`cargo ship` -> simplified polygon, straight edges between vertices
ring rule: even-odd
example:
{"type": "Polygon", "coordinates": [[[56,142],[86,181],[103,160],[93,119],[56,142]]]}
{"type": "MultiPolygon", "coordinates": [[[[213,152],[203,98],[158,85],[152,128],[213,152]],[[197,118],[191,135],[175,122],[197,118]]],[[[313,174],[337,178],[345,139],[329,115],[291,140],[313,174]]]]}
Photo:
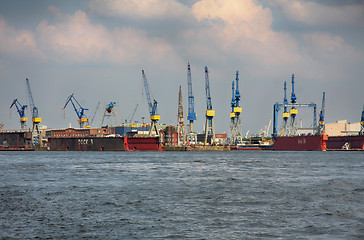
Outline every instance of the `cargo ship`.
{"type": "Polygon", "coordinates": [[[328,139],[328,135],[322,134],[324,135],[315,135],[293,136],[282,136],[273,138],[274,144],[273,150],[288,151],[326,151],[327,147],[326,144],[328,139]]]}
{"type": "Polygon", "coordinates": [[[327,150],[332,151],[345,151],[349,150],[356,151],[364,151],[364,135],[357,135],[355,136],[332,136],[328,137],[328,141],[326,142],[327,148],[327,150]]]}

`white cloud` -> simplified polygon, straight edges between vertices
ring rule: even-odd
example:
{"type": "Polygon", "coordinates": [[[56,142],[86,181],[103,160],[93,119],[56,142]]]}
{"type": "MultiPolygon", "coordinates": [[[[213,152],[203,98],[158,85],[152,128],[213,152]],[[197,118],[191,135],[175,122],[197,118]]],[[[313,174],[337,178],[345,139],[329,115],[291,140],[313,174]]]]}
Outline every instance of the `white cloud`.
{"type": "Polygon", "coordinates": [[[284,13],[291,21],[300,22],[311,25],[353,25],[364,26],[364,1],[356,5],[352,4],[348,5],[332,6],[322,5],[316,2],[312,1],[284,0],[271,0],[270,2],[273,4],[281,7],[284,13]]]}
{"type": "Polygon", "coordinates": [[[294,40],[287,34],[274,32],[271,27],[273,20],[272,13],[268,8],[264,8],[251,0],[202,0],[193,5],[193,12],[196,18],[200,21],[209,21],[210,27],[199,33],[197,39],[206,36],[210,41],[214,41],[225,51],[235,55],[248,55],[257,60],[272,64],[279,64],[298,59],[297,53],[295,52],[296,44],[294,40]]]}
{"type": "Polygon", "coordinates": [[[104,16],[113,17],[123,17],[135,19],[157,19],[174,18],[178,18],[187,14],[189,10],[186,6],[174,0],[166,0],[162,1],[158,0],[118,0],[120,1],[112,0],[91,0],[88,5],[92,13],[104,16]]]}
{"type": "Polygon", "coordinates": [[[39,51],[34,33],[28,30],[17,30],[9,25],[0,15],[0,55],[9,55],[14,57],[27,58],[44,58],[44,55],[39,51]]]}
{"type": "Polygon", "coordinates": [[[46,21],[42,21],[37,28],[36,33],[26,30],[17,30],[7,24],[5,20],[0,17],[0,39],[1,43],[0,48],[1,54],[16,57],[23,58],[27,56],[40,59],[41,58],[59,62],[74,63],[105,62],[108,63],[129,65],[154,61],[164,58],[177,61],[172,47],[164,39],[153,37],[149,37],[145,31],[132,29],[127,27],[109,30],[104,26],[100,24],[92,24],[84,11],[78,11],[71,15],[63,15],[55,8],[51,6],[50,10],[57,13],[55,24],[50,24],[46,21]]]}

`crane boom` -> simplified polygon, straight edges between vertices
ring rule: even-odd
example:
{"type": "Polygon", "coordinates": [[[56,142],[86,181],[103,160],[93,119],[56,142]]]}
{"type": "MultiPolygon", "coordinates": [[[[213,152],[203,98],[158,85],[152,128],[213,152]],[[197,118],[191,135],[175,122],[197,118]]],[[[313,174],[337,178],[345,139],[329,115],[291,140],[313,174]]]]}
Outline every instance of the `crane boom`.
{"type": "Polygon", "coordinates": [[[145,90],[148,103],[149,112],[150,112],[151,125],[149,133],[149,135],[152,135],[152,132],[155,131],[156,135],[160,136],[159,135],[159,131],[157,127],[157,121],[160,120],[160,115],[157,114],[157,108],[158,104],[156,100],[153,100],[153,105],[152,102],[149,87],[148,82],[144,71],[142,68],[142,74],[144,85],[145,90]]]}
{"type": "Polygon", "coordinates": [[[32,144],[37,145],[39,144],[42,145],[42,141],[38,141],[40,140],[39,135],[40,137],[40,132],[39,125],[42,119],[39,116],[38,108],[35,106],[34,101],[31,90],[29,82],[29,81],[26,77],[26,81],[28,93],[29,103],[31,110],[33,126],[32,129],[32,136],[31,140],[32,144]]]}
{"type": "Polygon", "coordinates": [[[325,108],[325,92],[323,92],[322,102],[321,109],[319,116],[319,124],[317,134],[323,134],[324,132],[324,124],[325,108]]]}
{"type": "Polygon", "coordinates": [[[206,65],[205,68],[205,84],[206,98],[207,106],[207,110],[212,110],[212,104],[210,92],[209,81],[208,69],[206,65]]]}
{"type": "Polygon", "coordinates": [[[192,86],[191,71],[190,64],[188,60],[188,64],[187,68],[188,72],[187,71],[188,87],[188,114],[187,116],[188,120],[193,121],[197,119],[196,117],[196,113],[194,111],[194,98],[192,90],[192,86]]]}
{"type": "Polygon", "coordinates": [[[21,105],[19,101],[16,99],[14,99],[10,107],[11,108],[15,105],[16,108],[20,118],[21,128],[22,129],[26,129],[26,122],[28,119],[25,115],[25,109],[29,108],[28,107],[27,105],[21,105]]]}
{"type": "Polygon", "coordinates": [[[80,128],[83,128],[85,124],[88,124],[84,127],[89,127],[88,120],[88,119],[85,115],[84,111],[89,110],[87,109],[82,107],[75,97],[73,92],[67,99],[65,104],[63,108],[64,109],[65,109],[70,101],[75,111],[78,118],[78,123],[79,121],[80,128]],[[77,103],[77,107],[76,105],[77,103]]]}
{"type": "Polygon", "coordinates": [[[212,109],[212,104],[210,92],[209,79],[208,69],[206,65],[205,67],[205,84],[206,100],[207,106],[206,115],[205,134],[205,144],[207,144],[207,139],[209,134],[212,134],[212,143],[216,142],[215,141],[215,133],[213,117],[215,116],[215,110],[212,109]]]}

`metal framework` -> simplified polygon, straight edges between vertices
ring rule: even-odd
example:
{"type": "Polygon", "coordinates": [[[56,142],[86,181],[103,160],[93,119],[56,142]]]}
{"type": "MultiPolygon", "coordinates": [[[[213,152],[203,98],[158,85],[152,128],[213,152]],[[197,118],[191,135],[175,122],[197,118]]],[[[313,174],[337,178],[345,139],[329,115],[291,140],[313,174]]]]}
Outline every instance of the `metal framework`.
{"type": "Polygon", "coordinates": [[[102,120],[100,126],[102,127],[105,121],[105,117],[107,119],[106,122],[107,123],[106,126],[115,126],[117,123],[117,119],[115,114],[115,110],[114,110],[117,103],[118,102],[110,102],[106,104],[102,120]],[[112,117],[114,120],[114,122],[111,121],[112,117]]]}
{"type": "Polygon", "coordinates": [[[211,97],[210,92],[209,82],[209,78],[208,69],[206,65],[205,68],[205,85],[206,99],[207,107],[206,114],[205,133],[205,142],[204,140],[205,146],[207,143],[208,135],[212,135],[211,141],[213,142],[211,143],[215,143],[215,135],[214,122],[213,118],[215,115],[215,110],[213,110],[212,105],[211,97]]]}
{"type": "Polygon", "coordinates": [[[29,82],[29,81],[26,77],[26,81],[28,93],[29,103],[31,111],[32,117],[33,126],[32,129],[32,137],[31,141],[33,145],[42,145],[42,141],[39,141],[40,132],[39,125],[42,119],[39,116],[38,108],[35,106],[34,101],[31,90],[29,82]]]}
{"type": "Polygon", "coordinates": [[[240,72],[236,71],[236,83],[235,96],[234,93],[234,81],[232,84],[232,95],[231,106],[232,110],[230,114],[231,122],[230,129],[231,139],[231,143],[234,144],[243,144],[242,127],[241,116],[240,116],[242,111],[242,107],[240,107],[240,99],[241,97],[239,89],[239,73],[240,72]]]}
{"type": "Polygon", "coordinates": [[[361,120],[360,125],[361,125],[359,135],[364,135],[364,105],[363,108],[361,116],[361,120]]]}
{"type": "Polygon", "coordinates": [[[178,145],[184,145],[186,142],[185,127],[184,123],[183,108],[183,102],[181,86],[179,86],[179,90],[178,107],[178,123],[177,127],[178,139],[178,145]]]}
{"type": "Polygon", "coordinates": [[[325,117],[325,92],[323,92],[322,102],[321,109],[319,116],[319,120],[316,134],[319,135],[320,135],[324,134],[325,130],[324,115],[325,117]]]}

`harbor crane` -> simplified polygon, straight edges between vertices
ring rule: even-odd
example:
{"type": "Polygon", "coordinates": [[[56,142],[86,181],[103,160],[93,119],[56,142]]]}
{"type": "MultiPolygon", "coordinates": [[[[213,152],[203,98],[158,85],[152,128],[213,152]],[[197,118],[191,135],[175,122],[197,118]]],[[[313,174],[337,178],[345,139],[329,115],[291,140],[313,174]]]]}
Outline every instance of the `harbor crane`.
{"type": "Polygon", "coordinates": [[[149,132],[149,136],[152,136],[154,131],[156,133],[154,134],[160,136],[159,131],[157,125],[158,120],[160,120],[160,115],[157,114],[157,108],[158,104],[156,100],[153,100],[153,104],[152,102],[149,88],[146,76],[143,69],[142,70],[142,74],[146,96],[148,104],[149,112],[150,112],[151,126],[149,132]]]}
{"type": "MultiPolygon", "coordinates": [[[[286,105],[284,108],[284,112],[282,113],[283,123],[281,136],[282,135],[286,136],[289,135],[288,128],[288,121],[290,114],[287,110],[287,109],[286,105]]],[[[284,85],[284,97],[283,104],[288,104],[287,95],[286,96],[287,84],[285,80],[284,85]]]]}
{"type": "Polygon", "coordinates": [[[360,129],[359,135],[364,135],[364,105],[363,108],[361,116],[360,129]]]}
{"type": "Polygon", "coordinates": [[[10,107],[11,109],[14,105],[15,106],[20,117],[20,121],[21,127],[22,130],[26,129],[26,123],[28,120],[28,119],[25,115],[25,109],[28,109],[28,107],[27,105],[23,105],[17,100],[19,99],[14,99],[10,107]]]}
{"type": "MultiPolygon", "coordinates": [[[[292,108],[290,110],[291,121],[290,122],[290,135],[295,135],[297,134],[296,117],[298,113],[298,109],[294,106],[292,106],[292,108]]],[[[295,104],[297,99],[294,90],[294,74],[292,74],[292,85],[291,100],[291,104],[295,104]]]]}
{"type": "Polygon", "coordinates": [[[233,132],[235,119],[235,115],[234,108],[236,104],[234,92],[234,81],[232,81],[232,99],[230,103],[231,108],[230,117],[231,122],[230,123],[230,135],[232,143],[233,143],[232,136],[233,138],[233,132]]]}
{"type": "Polygon", "coordinates": [[[31,141],[33,145],[37,145],[42,143],[39,141],[40,132],[39,125],[42,119],[39,116],[38,108],[35,106],[34,101],[31,90],[28,78],[26,78],[26,81],[28,93],[29,103],[31,111],[33,125],[32,130],[32,136],[31,141]]]}
{"type": "Polygon", "coordinates": [[[100,127],[102,127],[105,121],[105,116],[107,119],[107,126],[110,125],[115,125],[117,124],[117,120],[115,114],[115,110],[114,110],[117,103],[118,102],[114,102],[110,101],[112,102],[107,103],[104,112],[103,117],[101,122],[100,127]],[[114,118],[114,122],[113,124],[110,118],[112,117],[114,118]]]}
{"type": "Polygon", "coordinates": [[[85,128],[90,128],[89,121],[88,123],[88,119],[85,115],[84,111],[89,110],[87,109],[82,107],[79,102],[78,102],[74,96],[74,93],[72,93],[67,99],[65,104],[63,108],[62,107],[63,111],[67,106],[70,101],[72,105],[78,118],[78,120],[80,128],[87,127],[85,128]]]}
{"type": "Polygon", "coordinates": [[[312,127],[313,133],[315,132],[317,128],[316,113],[316,104],[314,103],[297,103],[296,100],[297,99],[294,93],[294,74],[292,74],[292,86],[291,103],[288,103],[288,101],[286,101],[286,96],[283,103],[280,103],[276,102],[273,107],[273,133],[272,135],[274,138],[278,136],[277,132],[278,114],[278,113],[281,109],[282,108],[286,109],[291,107],[290,112],[281,116],[289,118],[289,113],[291,116],[290,129],[287,130],[287,134],[290,136],[296,135],[297,134],[297,130],[295,120],[296,116],[298,112],[297,107],[304,108],[312,108],[313,110],[313,118],[312,127]]]}
{"type": "Polygon", "coordinates": [[[206,100],[207,106],[206,115],[205,134],[205,140],[204,142],[206,146],[207,142],[208,136],[210,133],[212,136],[211,142],[214,143],[215,143],[215,133],[213,117],[215,116],[215,110],[213,110],[212,105],[211,97],[210,92],[209,79],[208,68],[209,67],[205,66],[205,84],[206,100]]]}
{"type": "Polygon", "coordinates": [[[187,142],[190,144],[196,144],[197,142],[197,133],[194,132],[194,121],[197,119],[196,114],[194,110],[194,97],[192,92],[192,88],[191,71],[190,64],[188,60],[187,71],[188,91],[188,109],[187,120],[189,120],[189,130],[187,134],[187,142]]]}
{"type": "MultiPolygon", "coordinates": [[[[241,97],[239,89],[239,73],[240,72],[236,71],[236,77],[235,81],[236,81],[235,95],[233,95],[233,98],[231,102],[232,112],[230,115],[232,121],[231,130],[231,140],[232,144],[243,144],[242,127],[241,116],[240,116],[242,112],[242,107],[240,107],[240,99],[241,97]]],[[[234,87],[234,81],[233,83],[233,89],[234,87]]]]}
{"type": "Polygon", "coordinates": [[[125,121],[131,123],[133,119],[138,108],[138,104],[137,103],[132,113],[130,118],[128,118],[130,119],[125,121]]]}
{"type": "Polygon", "coordinates": [[[325,92],[323,92],[322,102],[321,109],[319,116],[319,120],[316,134],[319,135],[320,135],[324,134],[325,130],[324,116],[325,114],[325,92]]]}
{"type": "Polygon", "coordinates": [[[183,107],[183,102],[181,86],[179,86],[179,90],[178,107],[178,123],[177,127],[178,141],[178,145],[184,145],[186,141],[185,128],[184,122],[183,107]]]}

